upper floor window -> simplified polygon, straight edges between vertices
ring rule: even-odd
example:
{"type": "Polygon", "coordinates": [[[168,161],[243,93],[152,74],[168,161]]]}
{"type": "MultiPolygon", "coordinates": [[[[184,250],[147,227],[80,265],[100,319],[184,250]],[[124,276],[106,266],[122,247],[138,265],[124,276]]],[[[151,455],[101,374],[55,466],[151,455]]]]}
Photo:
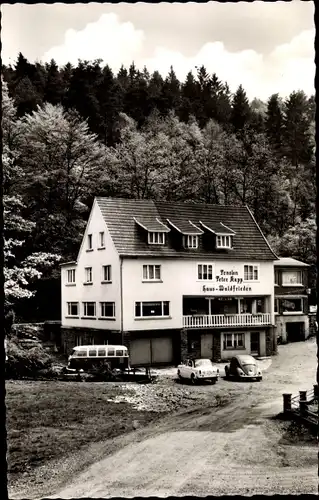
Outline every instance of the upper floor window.
{"type": "Polygon", "coordinates": [[[75,269],[70,269],[68,270],[67,271],[67,283],[72,284],[70,283],[75,283],[75,269]]]}
{"type": "Polygon", "coordinates": [[[101,317],[106,318],[115,318],[115,303],[113,302],[100,302],[100,306],[101,310],[100,309],[101,317]]]}
{"type": "Polygon", "coordinates": [[[83,313],[84,317],[95,317],[96,313],[96,306],[95,302],[83,302],[83,313]]]}
{"type": "Polygon", "coordinates": [[[219,235],[218,237],[217,235],[216,244],[217,248],[232,248],[232,237],[229,235],[223,236],[219,235]]]}
{"type": "Polygon", "coordinates": [[[86,267],[85,270],[85,282],[88,283],[92,283],[93,279],[92,281],[92,267],[86,267]]]}
{"type": "Polygon", "coordinates": [[[157,281],[161,280],[161,265],[143,265],[143,280],[148,281],[157,281]]]}
{"type": "Polygon", "coordinates": [[[112,280],[111,269],[111,265],[104,265],[103,267],[102,265],[103,273],[103,281],[106,282],[111,282],[112,280]]]}
{"type": "Polygon", "coordinates": [[[284,299],[280,301],[281,303],[282,312],[287,314],[292,313],[302,313],[303,311],[303,300],[300,298],[290,298],[288,299],[284,299]]]}
{"type": "Polygon", "coordinates": [[[282,274],[282,286],[298,285],[302,285],[302,272],[300,271],[283,271],[282,274]]]}
{"type": "Polygon", "coordinates": [[[196,235],[184,235],[183,238],[183,244],[185,248],[198,248],[198,236],[196,235]]]}
{"type": "Polygon", "coordinates": [[[259,270],[258,265],[244,265],[244,281],[258,281],[259,279],[259,270]]]}
{"type": "Polygon", "coordinates": [[[160,301],[156,302],[135,302],[135,317],[162,317],[169,316],[169,301],[160,301]]]}
{"type": "Polygon", "coordinates": [[[213,280],[213,265],[211,264],[198,264],[198,280],[213,280]]]}
{"type": "Polygon", "coordinates": [[[99,248],[104,248],[105,246],[105,233],[103,232],[99,232],[99,248]]]}
{"type": "Polygon", "coordinates": [[[165,233],[163,232],[148,232],[148,243],[151,244],[159,244],[164,245],[165,243],[165,233]]]}
{"type": "Polygon", "coordinates": [[[274,274],[274,283],[275,285],[279,285],[279,274],[278,270],[275,269],[274,274]]]}
{"type": "Polygon", "coordinates": [[[87,239],[87,247],[89,250],[93,248],[92,243],[92,234],[88,234],[87,239]]]}

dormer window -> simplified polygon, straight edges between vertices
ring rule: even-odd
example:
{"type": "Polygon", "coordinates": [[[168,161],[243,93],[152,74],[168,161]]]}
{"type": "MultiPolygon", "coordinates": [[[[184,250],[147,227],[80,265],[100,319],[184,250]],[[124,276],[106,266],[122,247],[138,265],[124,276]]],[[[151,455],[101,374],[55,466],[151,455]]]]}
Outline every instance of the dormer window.
{"type": "Polygon", "coordinates": [[[184,235],[183,238],[183,242],[184,248],[195,249],[199,248],[198,247],[198,236],[196,235],[184,235]]]}
{"type": "Polygon", "coordinates": [[[148,232],[148,243],[151,244],[164,245],[165,243],[165,233],[163,232],[148,232]]]}
{"type": "Polygon", "coordinates": [[[232,237],[229,235],[217,235],[216,240],[216,247],[219,248],[232,248],[232,237]]]}

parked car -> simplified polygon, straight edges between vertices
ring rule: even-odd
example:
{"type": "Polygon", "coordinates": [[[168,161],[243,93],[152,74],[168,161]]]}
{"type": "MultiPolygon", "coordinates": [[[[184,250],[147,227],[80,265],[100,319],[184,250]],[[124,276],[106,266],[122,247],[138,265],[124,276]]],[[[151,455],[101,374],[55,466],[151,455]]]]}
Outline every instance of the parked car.
{"type": "Polygon", "coordinates": [[[178,365],[177,369],[177,373],[180,380],[187,379],[193,384],[200,381],[207,380],[211,381],[212,384],[215,384],[219,377],[219,369],[215,366],[213,364],[210,359],[186,359],[182,364],[178,365]]]}
{"type": "Polygon", "coordinates": [[[262,381],[262,373],[255,358],[250,355],[235,355],[231,360],[229,364],[225,366],[225,374],[227,379],[233,378],[239,380],[253,380],[262,381]]]}

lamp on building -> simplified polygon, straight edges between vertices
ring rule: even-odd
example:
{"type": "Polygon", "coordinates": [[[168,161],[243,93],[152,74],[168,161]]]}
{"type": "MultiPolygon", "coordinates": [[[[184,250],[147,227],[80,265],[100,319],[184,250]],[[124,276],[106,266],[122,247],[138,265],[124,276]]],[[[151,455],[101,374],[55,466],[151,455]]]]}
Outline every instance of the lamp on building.
{"type": "Polygon", "coordinates": [[[311,288],[307,288],[306,291],[306,292],[309,296],[311,293],[311,288]]]}

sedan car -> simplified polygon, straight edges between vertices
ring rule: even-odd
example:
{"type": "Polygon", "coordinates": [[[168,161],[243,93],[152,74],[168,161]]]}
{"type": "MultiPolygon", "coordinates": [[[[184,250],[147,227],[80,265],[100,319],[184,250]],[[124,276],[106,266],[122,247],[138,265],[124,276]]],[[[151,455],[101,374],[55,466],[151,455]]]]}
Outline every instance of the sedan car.
{"type": "Polygon", "coordinates": [[[177,367],[177,373],[180,380],[187,379],[193,384],[200,381],[207,380],[211,381],[214,385],[218,379],[219,375],[219,369],[215,366],[213,364],[210,359],[188,359],[177,367]]]}
{"type": "Polygon", "coordinates": [[[233,378],[239,380],[253,380],[262,381],[262,373],[257,363],[256,359],[249,355],[235,355],[231,360],[229,364],[225,366],[225,374],[227,379],[233,378]]]}

